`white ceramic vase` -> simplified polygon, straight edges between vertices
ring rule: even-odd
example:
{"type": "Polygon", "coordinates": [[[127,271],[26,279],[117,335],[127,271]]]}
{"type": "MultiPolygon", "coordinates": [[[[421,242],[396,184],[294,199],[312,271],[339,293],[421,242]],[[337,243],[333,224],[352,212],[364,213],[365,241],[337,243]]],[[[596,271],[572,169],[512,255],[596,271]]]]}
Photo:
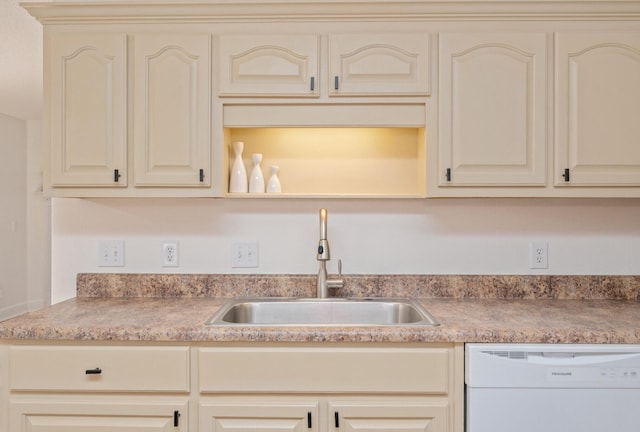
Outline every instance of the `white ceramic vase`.
{"type": "Polygon", "coordinates": [[[248,190],[248,185],[247,172],[242,158],[242,154],[244,146],[244,141],[233,142],[233,147],[235,154],[235,158],[231,169],[229,187],[229,193],[246,193],[248,190]]]}
{"type": "Polygon", "coordinates": [[[249,184],[249,193],[265,193],[265,183],[263,174],[260,165],[262,161],[262,154],[258,153],[252,154],[253,168],[250,175],[249,184]]]}
{"type": "Polygon", "coordinates": [[[278,175],[278,171],[279,167],[273,164],[270,168],[270,177],[267,183],[267,193],[278,193],[282,192],[281,188],[281,184],[278,175]]]}

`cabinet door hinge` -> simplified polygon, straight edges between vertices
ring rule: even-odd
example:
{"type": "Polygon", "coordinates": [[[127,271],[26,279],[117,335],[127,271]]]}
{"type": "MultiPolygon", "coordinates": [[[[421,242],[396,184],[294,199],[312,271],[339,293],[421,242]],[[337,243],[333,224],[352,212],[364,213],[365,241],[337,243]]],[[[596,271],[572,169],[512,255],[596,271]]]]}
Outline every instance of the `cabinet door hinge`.
{"type": "Polygon", "coordinates": [[[180,414],[178,410],[175,410],[173,416],[173,425],[174,427],[178,427],[179,425],[179,418],[181,414],[180,414]]]}
{"type": "Polygon", "coordinates": [[[564,174],[562,176],[564,177],[564,181],[567,182],[571,181],[570,180],[570,172],[569,168],[567,168],[564,170],[564,174]]]}

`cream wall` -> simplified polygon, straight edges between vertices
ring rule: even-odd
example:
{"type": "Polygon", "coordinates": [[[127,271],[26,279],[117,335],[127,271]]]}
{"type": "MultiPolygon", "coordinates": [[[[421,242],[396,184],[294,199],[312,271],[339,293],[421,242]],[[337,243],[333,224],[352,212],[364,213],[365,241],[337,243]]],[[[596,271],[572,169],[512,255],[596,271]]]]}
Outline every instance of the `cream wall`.
{"type": "Polygon", "coordinates": [[[0,114],[0,245],[0,320],[31,310],[40,308],[49,302],[50,273],[49,250],[50,215],[49,200],[42,197],[41,154],[41,123],[37,121],[28,121],[0,114]]]}
{"type": "Polygon", "coordinates": [[[26,206],[26,177],[24,171],[26,166],[27,154],[26,148],[27,138],[27,122],[0,113],[0,200],[1,204],[0,217],[0,280],[0,319],[16,315],[27,310],[26,274],[27,241],[26,206]]]}
{"type": "Polygon", "coordinates": [[[317,270],[318,208],[327,207],[329,214],[329,239],[332,255],[329,270],[336,273],[338,257],[342,259],[344,273],[359,274],[430,273],[453,274],[640,274],[640,200],[526,199],[393,200],[283,200],[191,199],[182,200],[130,199],[81,200],[73,199],[54,199],[52,206],[52,301],[56,302],[75,296],[75,275],[79,272],[285,273],[315,274],[317,270]],[[97,267],[98,241],[104,239],[125,239],[125,268],[97,267]],[[256,239],[259,243],[259,267],[248,269],[231,268],[231,242],[256,239]],[[538,240],[549,241],[549,270],[533,270],[529,268],[529,242],[538,240]],[[179,240],[180,268],[161,267],[161,244],[163,240],[179,240]]]}

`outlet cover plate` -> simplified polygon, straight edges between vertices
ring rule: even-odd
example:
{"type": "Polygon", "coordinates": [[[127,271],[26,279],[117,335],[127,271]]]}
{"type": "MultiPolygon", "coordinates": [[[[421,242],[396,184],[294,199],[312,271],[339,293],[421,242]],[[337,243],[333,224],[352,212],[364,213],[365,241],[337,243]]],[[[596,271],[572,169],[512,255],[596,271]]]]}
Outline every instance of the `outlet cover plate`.
{"type": "Polygon", "coordinates": [[[548,243],[544,241],[535,241],[530,243],[530,269],[548,269],[548,243]]]}

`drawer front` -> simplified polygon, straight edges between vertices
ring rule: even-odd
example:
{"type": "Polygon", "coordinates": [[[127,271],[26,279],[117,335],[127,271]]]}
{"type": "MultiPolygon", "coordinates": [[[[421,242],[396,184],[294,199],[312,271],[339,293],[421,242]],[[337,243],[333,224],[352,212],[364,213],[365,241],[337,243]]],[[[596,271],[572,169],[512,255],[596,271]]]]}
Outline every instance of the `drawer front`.
{"type": "Polygon", "coordinates": [[[10,349],[10,365],[11,371],[10,386],[12,390],[98,391],[166,391],[189,392],[189,347],[115,347],[15,346],[10,349]]]}
{"type": "Polygon", "coordinates": [[[450,356],[449,348],[326,348],[201,348],[199,352],[200,382],[200,392],[365,392],[443,394],[448,393],[448,380],[450,356]]]}

